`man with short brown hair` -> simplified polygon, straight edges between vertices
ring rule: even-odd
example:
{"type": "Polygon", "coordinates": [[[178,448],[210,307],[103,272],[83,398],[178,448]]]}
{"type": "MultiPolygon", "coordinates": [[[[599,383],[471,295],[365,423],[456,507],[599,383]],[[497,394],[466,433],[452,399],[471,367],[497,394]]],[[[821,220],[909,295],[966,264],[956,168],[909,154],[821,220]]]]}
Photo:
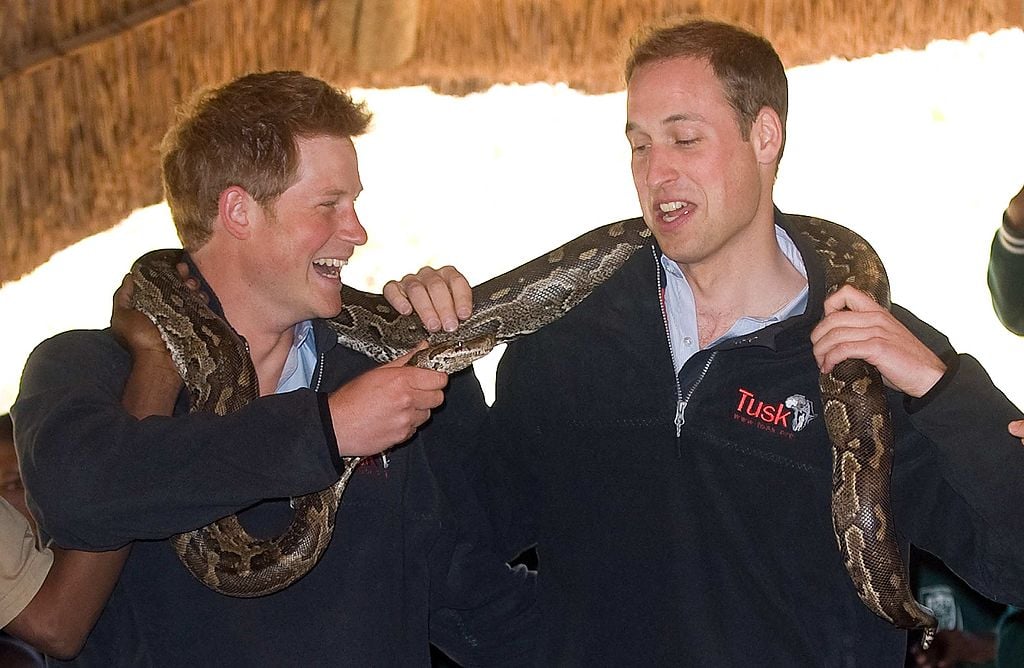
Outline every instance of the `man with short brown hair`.
{"type": "Polygon", "coordinates": [[[904,662],[907,634],[880,619],[860,601],[837,546],[831,520],[832,458],[818,378],[846,359],[862,359],[877,368],[886,384],[896,446],[891,495],[896,537],[904,555],[909,541],[941,557],[976,588],[999,600],[1024,602],[1024,448],[1006,432],[1006,423],[1023,416],[994,386],[975,359],[955,352],[945,337],[897,305],[890,312],[850,285],[826,296],[824,262],[806,237],[795,233],[802,220],[774,208],[773,189],[785,138],[786,80],[783,65],[767,40],[733,25],[700,20],[660,28],[636,45],[627,72],[626,136],[632,151],[632,172],[644,220],[655,238],[562,319],[508,346],[499,365],[495,398],[474,462],[497,537],[509,556],[536,546],[542,636],[537,666],[898,666],[904,662]]]}
{"type": "MultiPolygon", "coordinates": [[[[249,74],[199,96],[167,135],[163,155],[165,186],[192,278],[245,343],[258,377],[260,397],[227,416],[188,412],[187,392],[179,398],[174,417],[133,420],[117,403],[130,357],[106,332],[68,332],[42,343],[28,360],[14,413],[25,478],[42,527],[62,545],[82,550],[107,550],[134,543],[123,575],[79,660],[98,665],[319,665],[394,666],[428,665],[430,641],[469,666],[517,663],[527,649],[532,617],[532,580],[525,572],[508,569],[452,511],[476,503],[449,481],[459,477],[452,469],[485,408],[472,372],[453,375],[405,366],[403,359],[378,367],[358,353],[342,348],[323,319],[339,314],[341,270],[367,236],[354,207],[362,188],[353,137],[366,129],[369,116],[342,91],[294,71],[249,74]],[[293,519],[288,498],[326,489],[338,480],[343,457],[366,457],[351,478],[337,514],[335,536],[311,572],[278,593],[251,599],[232,598],[208,589],[182,567],[168,539],[234,513],[254,536],[278,536],[293,519]]],[[[462,277],[450,274],[449,288],[469,290],[462,277]]]]}

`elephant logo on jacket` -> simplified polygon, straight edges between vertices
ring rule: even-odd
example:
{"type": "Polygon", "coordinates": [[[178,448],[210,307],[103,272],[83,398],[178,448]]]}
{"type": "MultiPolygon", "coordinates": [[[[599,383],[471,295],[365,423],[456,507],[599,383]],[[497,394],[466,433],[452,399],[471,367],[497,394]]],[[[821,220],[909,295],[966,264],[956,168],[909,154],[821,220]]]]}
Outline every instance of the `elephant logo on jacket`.
{"type": "Polygon", "coordinates": [[[817,416],[814,410],[812,402],[803,395],[798,394],[788,397],[785,401],[785,406],[793,411],[793,416],[792,429],[796,432],[800,431],[817,416]]]}

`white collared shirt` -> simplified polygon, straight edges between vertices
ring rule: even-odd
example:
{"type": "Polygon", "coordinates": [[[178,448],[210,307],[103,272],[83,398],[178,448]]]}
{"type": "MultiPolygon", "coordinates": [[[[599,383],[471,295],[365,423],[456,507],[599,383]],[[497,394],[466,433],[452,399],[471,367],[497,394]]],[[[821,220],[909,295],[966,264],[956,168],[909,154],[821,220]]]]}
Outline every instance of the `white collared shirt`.
{"type": "Polygon", "coordinates": [[[310,386],[317,359],[315,338],[311,321],[307,320],[296,324],[294,328],[293,341],[287,357],[275,393],[283,393],[310,386]]]}
{"type": "MultiPolygon", "coordinates": [[[[675,370],[678,373],[687,360],[700,349],[695,302],[692,291],[685,276],[676,262],[662,254],[661,263],[666,275],[665,304],[675,370]]],[[[773,314],[765,318],[745,316],[739,318],[726,333],[709,343],[708,348],[721,341],[752,333],[789,317],[802,314],[807,307],[808,287],[805,282],[803,289],[789,302],[773,314]]],[[[806,278],[807,274],[805,265],[799,252],[789,235],[780,227],[775,225],[776,237],[780,250],[796,269],[806,278]]]]}

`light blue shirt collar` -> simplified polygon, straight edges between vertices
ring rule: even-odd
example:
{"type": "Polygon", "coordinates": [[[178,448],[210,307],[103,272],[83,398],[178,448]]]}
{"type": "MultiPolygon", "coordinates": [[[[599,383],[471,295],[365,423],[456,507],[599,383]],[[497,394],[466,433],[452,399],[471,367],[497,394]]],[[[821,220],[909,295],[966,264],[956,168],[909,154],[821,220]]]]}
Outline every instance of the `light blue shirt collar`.
{"type": "Polygon", "coordinates": [[[293,342],[287,357],[275,393],[283,393],[310,386],[317,359],[317,353],[312,321],[306,320],[295,325],[293,335],[293,342]]]}
{"type": "MultiPolygon", "coordinates": [[[[700,350],[695,302],[690,286],[677,263],[662,254],[660,260],[666,274],[665,301],[674,367],[677,373],[691,356],[700,350]]],[[[722,341],[752,333],[789,317],[802,314],[807,307],[808,289],[806,283],[802,290],[787,304],[767,318],[744,316],[738,319],[725,334],[708,344],[708,348],[722,341]]],[[[807,271],[801,255],[789,235],[780,227],[775,225],[776,237],[780,250],[791,263],[806,279],[807,271]]]]}

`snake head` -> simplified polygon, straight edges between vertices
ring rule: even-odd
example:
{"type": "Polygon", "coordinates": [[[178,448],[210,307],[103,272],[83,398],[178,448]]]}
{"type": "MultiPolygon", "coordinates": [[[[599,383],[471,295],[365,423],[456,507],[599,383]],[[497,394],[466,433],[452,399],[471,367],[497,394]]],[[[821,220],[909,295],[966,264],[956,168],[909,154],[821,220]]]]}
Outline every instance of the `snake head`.
{"type": "Polygon", "coordinates": [[[423,368],[428,368],[447,373],[453,373],[467,367],[475,361],[490,352],[496,344],[496,337],[492,332],[467,339],[458,339],[429,347],[416,353],[409,361],[408,365],[423,368]]]}

